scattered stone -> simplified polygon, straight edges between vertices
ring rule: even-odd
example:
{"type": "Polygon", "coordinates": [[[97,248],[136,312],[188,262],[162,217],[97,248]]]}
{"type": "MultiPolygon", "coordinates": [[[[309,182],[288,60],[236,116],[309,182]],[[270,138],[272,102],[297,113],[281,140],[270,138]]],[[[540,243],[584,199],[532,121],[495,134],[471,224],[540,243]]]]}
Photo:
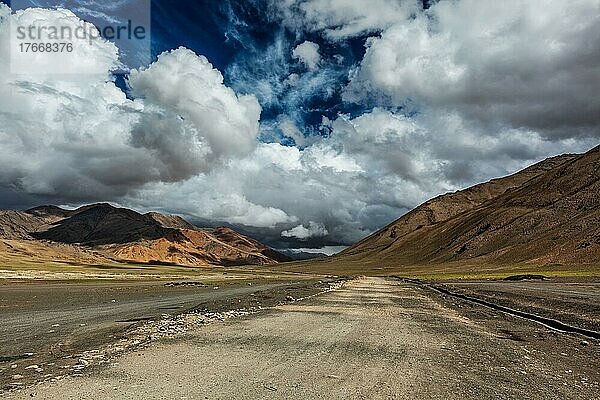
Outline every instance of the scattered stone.
{"type": "Polygon", "coordinates": [[[519,275],[514,275],[504,278],[505,281],[514,281],[533,280],[548,280],[547,276],[542,275],[532,274],[523,274],[519,275]]]}
{"type": "Polygon", "coordinates": [[[270,391],[277,391],[277,388],[274,386],[270,384],[268,385],[263,385],[264,388],[270,391]]]}
{"type": "Polygon", "coordinates": [[[165,284],[165,287],[176,287],[183,286],[202,287],[207,287],[207,285],[201,282],[196,282],[190,281],[188,282],[172,282],[165,284]]]}
{"type": "Polygon", "coordinates": [[[288,295],[289,296],[286,296],[285,300],[289,302],[294,302],[295,300],[296,299],[292,296],[288,295]]]}
{"type": "Polygon", "coordinates": [[[37,369],[40,367],[37,365],[31,365],[24,368],[27,370],[32,369],[37,369]]]}
{"type": "Polygon", "coordinates": [[[589,344],[589,342],[585,340],[583,340],[579,343],[583,346],[588,346],[589,344]]]}

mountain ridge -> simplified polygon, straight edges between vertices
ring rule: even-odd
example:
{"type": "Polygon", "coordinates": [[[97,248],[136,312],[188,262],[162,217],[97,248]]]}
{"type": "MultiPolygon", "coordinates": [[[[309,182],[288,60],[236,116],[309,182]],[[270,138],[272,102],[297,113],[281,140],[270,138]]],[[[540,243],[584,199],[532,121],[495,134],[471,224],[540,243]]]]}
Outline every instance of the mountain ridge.
{"type": "Polygon", "coordinates": [[[582,155],[565,155],[549,158],[514,174],[429,200],[380,230],[335,256],[336,261],[375,263],[386,265],[419,265],[458,262],[482,262],[503,264],[522,263],[552,264],[600,263],[600,207],[598,203],[600,188],[600,145],[582,155]]]}
{"type": "Polygon", "coordinates": [[[198,228],[181,217],[153,212],[142,214],[132,210],[113,206],[107,203],[99,203],[83,206],[74,210],[66,210],[56,206],[41,206],[23,211],[0,211],[0,239],[5,241],[4,245],[14,249],[19,247],[17,242],[15,247],[6,241],[36,241],[44,243],[45,248],[51,248],[53,244],[70,245],[72,249],[80,248],[84,254],[88,250],[119,261],[147,263],[165,263],[189,266],[268,264],[284,261],[290,261],[288,257],[272,249],[253,239],[244,236],[228,228],[198,228]]]}

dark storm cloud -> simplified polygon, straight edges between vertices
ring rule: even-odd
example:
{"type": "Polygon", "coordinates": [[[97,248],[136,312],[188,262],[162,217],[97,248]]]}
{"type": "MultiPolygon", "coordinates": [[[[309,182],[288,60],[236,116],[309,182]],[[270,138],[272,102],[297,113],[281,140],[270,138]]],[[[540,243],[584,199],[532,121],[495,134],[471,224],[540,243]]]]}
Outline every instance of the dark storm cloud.
{"type": "Polygon", "coordinates": [[[457,2],[441,2],[431,7],[427,14],[393,26],[371,42],[359,71],[346,91],[346,100],[361,102],[367,97],[379,98],[381,104],[405,104],[408,99],[426,110],[433,108],[459,112],[466,119],[480,123],[479,129],[496,133],[506,129],[529,129],[550,140],[571,137],[598,137],[600,121],[600,47],[600,5],[597,1],[557,2],[516,1],[496,3],[465,0],[457,2]]]}

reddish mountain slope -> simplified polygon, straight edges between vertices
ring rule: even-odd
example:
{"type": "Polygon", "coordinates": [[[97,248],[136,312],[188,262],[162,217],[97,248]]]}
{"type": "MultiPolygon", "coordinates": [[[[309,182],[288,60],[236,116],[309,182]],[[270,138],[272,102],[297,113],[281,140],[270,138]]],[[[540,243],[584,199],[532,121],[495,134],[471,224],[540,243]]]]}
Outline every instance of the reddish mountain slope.
{"type": "MultiPolygon", "coordinates": [[[[269,264],[290,259],[256,241],[227,228],[207,229],[199,229],[178,216],[168,216],[156,213],[150,213],[143,215],[128,209],[114,207],[108,204],[95,204],[70,211],[50,206],[40,207],[23,212],[8,211],[0,213],[0,239],[5,239],[0,247],[0,251],[16,251],[20,248],[31,248],[31,246],[21,246],[13,241],[36,241],[43,245],[47,257],[53,247],[64,250],[64,244],[71,245],[71,249],[81,248],[82,252],[72,251],[77,253],[93,254],[123,261],[165,263],[193,266],[222,265],[269,264]]],[[[56,255],[55,259],[65,259],[56,255]]]]}

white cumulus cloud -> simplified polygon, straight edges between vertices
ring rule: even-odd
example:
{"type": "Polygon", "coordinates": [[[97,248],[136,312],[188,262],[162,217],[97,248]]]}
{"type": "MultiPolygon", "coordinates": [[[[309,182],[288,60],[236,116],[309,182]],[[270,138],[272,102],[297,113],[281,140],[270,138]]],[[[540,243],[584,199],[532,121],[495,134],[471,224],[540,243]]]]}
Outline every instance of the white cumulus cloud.
{"type": "MultiPolygon", "coordinates": [[[[188,121],[195,130],[195,135],[206,141],[215,156],[237,154],[246,154],[252,150],[256,144],[261,107],[255,97],[251,95],[238,96],[234,91],[223,84],[223,75],[203,56],[198,56],[190,50],[182,48],[162,54],[148,69],[131,72],[129,80],[134,97],[144,100],[145,104],[155,105],[188,121]]],[[[169,132],[161,131],[156,134],[163,135],[169,132]]]]}
{"type": "Polygon", "coordinates": [[[297,46],[292,53],[293,57],[301,62],[310,70],[315,70],[319,65],[321,58],[319,51],[319,45],[313,42],[305,41],[297,46]]]}
{"type": "Polygon", "coordinates": [[[308,226],[300,225],[285,231],[281,233],[282,237],[294,238],[304,240],[315,237],[323,237],[327,235],[328,231],[322,223],[318,223],[313,221],[309,221],[308,226]]]}
{"type": "Polygon", "coordinates": [[[60,20],[60,26],[70,26],[74,29],[82,23],[72,12],[65,10],[29,9],[12,14],[7,6],[0,5],[0,170],[0,186],[35,196],[59,197],[67,200],[112,199],[151,183],[180,181],[211,170],[231,159],[251,154],[256,146],[261,108],[254,96],[237,94],[223,84],[223,76],[204,58],[184,48],[165,53],[147,69],[132,72],[129,81],[135,100],[130,100],[111,80],[109,71],[120,63],[115,45],[102,39],[80,43],[70,55],[66,67],[70,73],[66,75],[36,73],[14,75],[10,70],[9,27],[13,24],[27,24],[32,21],[48,27],[60,20]],[[87,65],[102,66],[105,72],[90,71],[87,65]]]}
{"type": "Polygon", "coordinates": [[[367,2],[363,0],[272,0],[271,5],[284,24],[293,29],[299,29],[317,32],[322,32],[327,39],[335,41],[367,33],[375,33],[385,29],[399,20],[408,18],[418,10],[418,2],[414,0],[371,0],[367,2]]]}

